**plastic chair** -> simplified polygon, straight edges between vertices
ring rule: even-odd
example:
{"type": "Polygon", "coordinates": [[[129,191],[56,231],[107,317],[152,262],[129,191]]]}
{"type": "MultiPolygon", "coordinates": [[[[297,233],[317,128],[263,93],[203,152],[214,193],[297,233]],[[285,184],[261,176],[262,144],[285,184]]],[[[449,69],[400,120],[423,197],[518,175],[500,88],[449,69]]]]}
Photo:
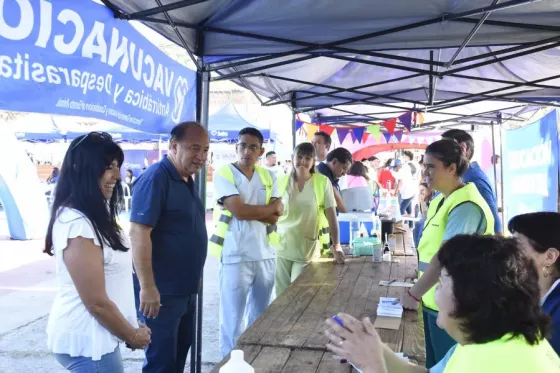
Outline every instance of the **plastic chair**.
{"type": "Polygon", "coordinates": [[[121,184],[123,188],[123,195],[125,211],[129,212],[129,203],[131,203],[131,191],[129,185],[125,183],[121,183],[121,184]]]}

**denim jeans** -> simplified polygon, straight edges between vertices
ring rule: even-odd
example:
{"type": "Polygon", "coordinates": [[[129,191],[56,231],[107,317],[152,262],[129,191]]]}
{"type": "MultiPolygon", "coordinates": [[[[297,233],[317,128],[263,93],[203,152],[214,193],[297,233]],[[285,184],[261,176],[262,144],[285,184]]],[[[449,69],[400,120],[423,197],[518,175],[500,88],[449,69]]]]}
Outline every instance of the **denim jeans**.
{"type": "Polygon", "coordinates": [[[89,357],[84,357],[80,356],[76,357],[72,357],[67,354],[54,354],[57,361],[67,370],[73,373],[123,373],[124,371],[119,345],[113,352],[103,355],[100,360],[94,361],[89,357]]]}
{"type": "Polygon", "coordinates": [[[426,368],[430,369],[445,357],[450,348],[456,345],[458,343],[450,337],[445,330],[442,329],[437,326],[437,312],[429,309],[423,308],[424,327],[426,358],[426,368]]]}
{"type": "MultiPolygon", "coordinates": [[[[145,318],[139,311],[138,316],[140,321],[148,326],[152,330],[151,342],[145,349],[146,358],[143,365],[142,373],[182,373],[184,370],[188,353],[192,343],[195,318],[196,295],[183,296],[161,295],[160,301],[161,305],[160,311],[157,317],[152,319],[145,318]]],[[[133,279],[135,291],[136,308],[139,309],[140,302],[139,297],[140,288],[136,275],[133,279]]]]}

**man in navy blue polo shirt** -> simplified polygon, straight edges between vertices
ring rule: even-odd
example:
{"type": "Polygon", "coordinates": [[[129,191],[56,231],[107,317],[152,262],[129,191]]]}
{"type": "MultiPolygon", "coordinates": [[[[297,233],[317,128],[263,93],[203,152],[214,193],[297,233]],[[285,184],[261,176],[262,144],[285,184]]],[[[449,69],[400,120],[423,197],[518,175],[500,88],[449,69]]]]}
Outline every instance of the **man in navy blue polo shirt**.
{"type": "MultiPolygon", "coordinates": [[[[494,217],[494,229],[496,234],[501,234],[503,230],[502,223],[497,211],[496,194],[495,194],[491,183],[487,176],[480,167],[477,162],[471,162],[469,167],[462,178],[465,183],[473,182],[481,195],[487,203],[494,217]]],[[[454,140],[462,147],[464,154],[470,162],[474,154],[474,141],[471,135],[465,131],[460,129],[452,129],[445,132],[441,135],[444,138],[454,140]]]]}
{"type": "Polygon", "coordinates": [[[352,154],[346,149],[340,146],[329,153],[326,158],[326,162],[320,162],[316,167],[318,172],[327,177],[332,183],[334,190],[334,194],[337,205],[337,210],[340,212],[345,213],[346,209],[344,205],[340,191],[340,187],[338,183],[340,178],[346,174],[352,164],[352,154]]]}
{"type": "Polygon", "coordinates": [[[134,279],[138,317],[152,330],[152,341],[146,350],[146,357],[142,373],[163,372],[183,372],[188,352],[192,341],[195,304],[207,252],[207,236],[204,207],[193,181],[193,175],[198,172],[206,162],[209,146],[209,138],[206,130],[196,122],[185,122],[174,127],[171,133],[168,155],[161,161],[150,166],[136,181],[132,204],[130,233],[135,272],[134,279]]]}

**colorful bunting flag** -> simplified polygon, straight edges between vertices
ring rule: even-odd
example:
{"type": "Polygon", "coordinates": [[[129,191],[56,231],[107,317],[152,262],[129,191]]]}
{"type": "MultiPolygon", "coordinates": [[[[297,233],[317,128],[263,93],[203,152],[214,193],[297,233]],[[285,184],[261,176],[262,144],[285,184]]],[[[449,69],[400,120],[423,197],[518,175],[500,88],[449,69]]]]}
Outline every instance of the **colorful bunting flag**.
{"type": "Polygon", "coordinates": [[[382,123],[383,125],[387,130],[390,135],[393,135],[394,133],[397,121],[397,118],[393,118],[385,121],[382,123]]]}
{"type": "Polygon", "coordinates": [[[390,140],[392,136],[392,134],[388,132],[384,132],[383,135],[385,139],[387,144],[391,143],[390,142],[390,140]]]}
{"type": "Polygon", "coordinates": [[[296,131],[300,129],[304,124],[304,122],[298,119],[297,121],[296,119],[296,131]]]}
{"type": "Polygon", "coordinates": [[[306,123],[306,129],[308,140],[311,141],[314,136],[314,135],[318,130],[319,126],[314,124],[306,123]]]}
{"type": "Polygon", "coordinates": [[[400,142],[401,142],[403,135],[404,132],[402,130],[398,130],[397,132],[396,130],[394,134],[395,136],[399,143],[400,142]]]}
{"type": "Polygon", "coordinates": [[[350,130],[349,128],[336,128],[339,141],[342,145],[342,143],[348,134],[350,130]]]}
{"type": "Polygon", "coordinates": [[[365,143],[366,143],[370,135],[370,133],[368,132],[364,132],[362,137],[362,141],[360,142],[365,143]]]}
{"type": "Polygon", "coordinates": [[[360,144],[363,140],[363,136],[365,131],[365,127],[356,127],[352,129],[352,134],[353,132],[354,136],[358,141],[360,144]]]}
{"type": "Polygon", "coordinates": [[[331,136],[335,129],[334,127],[327,125],[320,125],[318,130],[326,133],[330,136],[331,136]]]}
{"type": "Polygon", "coordinates": [[[412,119],[412,113],[413,112],[409,111],[408,112],[400,116],[399,119],[400,121],[403,125],[409,132],[411,131],[412,119]]]}

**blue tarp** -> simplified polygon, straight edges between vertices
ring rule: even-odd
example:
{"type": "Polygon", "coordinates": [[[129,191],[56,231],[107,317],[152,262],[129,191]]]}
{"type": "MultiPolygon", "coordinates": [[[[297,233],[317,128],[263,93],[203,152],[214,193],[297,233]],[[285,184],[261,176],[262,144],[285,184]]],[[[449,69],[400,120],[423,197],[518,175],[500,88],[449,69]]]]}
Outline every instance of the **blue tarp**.
{"type": "Polygon", "coordinates": [[[7,110],[92,117],[118,123],[147,133],[168,133],[175,124],[185,120],[195,120],[196,73],[172,60],[147,40],[127,22],[116,20],[110,10],[104,6],[90,1],[59,0],[55,1],[24,0],[18,1],[0,1],[0,109],[7,110]]]}
{"type": "Polygon", "coordinates": [[[237,141],[238,137],[238,133],[242,128],[251,127],[258,129],[263,135],[265,142],[272,140],[270,130],[259,127],[247,121],[240,115],[231,101],[230,100],[227,104],[214,114],[209,116],[209,134],[212,142],[230,142],[237,141]]]}

